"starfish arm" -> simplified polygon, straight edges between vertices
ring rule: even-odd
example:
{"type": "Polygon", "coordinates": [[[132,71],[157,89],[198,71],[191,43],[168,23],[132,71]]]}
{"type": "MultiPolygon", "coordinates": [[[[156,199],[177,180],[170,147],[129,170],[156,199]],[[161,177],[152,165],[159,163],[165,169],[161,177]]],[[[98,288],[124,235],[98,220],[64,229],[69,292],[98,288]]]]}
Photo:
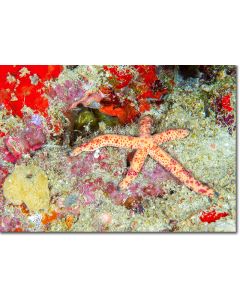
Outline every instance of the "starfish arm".
{"type": "Polygon", "coordinates": [[[165,151],[158,147],[154,147],[149,151],[149,155],[155,160],[161,164],[165,169],[171,173],[176,177],[189,188],[193,190],[195,192],[209,197],[213,197],[214,195],[214,191],[206,185],[203,184],[194,178],[189,172],[185,170],[181,164],[175,160],[167,153],[165,151]]]}
{"type": "Polygon", "coordinates": [[[134,148],[137,143],[137,139],[139,138],[117,135],[110,134],[108,135],[103,135],[96,137],[89,141],[74,149],[70,156],[76,156],[80,153],[84,151],[94,151],[100,148],[107,146],[111,146],[121,148],[127,148],[134,149],[134,148]]]}
{"type": "Polygon", "coordinates": [[[130,165],[130,167],[128,171],[126,176],[119,185],[120,189],[124,190],[125,189],[130,185],[132,181],[136,178],[141,170],[145,160],[148,154],[147,150],[142,149],[138,149],[134,155],[130,165]]]}
{"type": "Polygon", "coordinates": [[[158,134],[154,134],[153,137],[154,142],[158,143],[156,144],[161,144],[166,142],[178,139],[182,139],[189,135],[189,131],[184,129],[171,129],[158,134]]]}

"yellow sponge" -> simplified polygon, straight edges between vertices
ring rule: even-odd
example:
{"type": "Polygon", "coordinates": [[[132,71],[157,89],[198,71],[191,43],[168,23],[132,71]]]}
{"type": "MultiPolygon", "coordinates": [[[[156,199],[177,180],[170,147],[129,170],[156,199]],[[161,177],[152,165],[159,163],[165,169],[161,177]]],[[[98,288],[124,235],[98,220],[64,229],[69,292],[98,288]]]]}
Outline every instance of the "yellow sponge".
{"type": "Polygon", "coordinates": [[[24,165],[20,165],[15,167],[14,171],[7,177],[3,185],[3,192],[6,199],[10,202],[16,205],[20,205],[24,202],[29,210],[36,211],[43,209],[48,209],[49,205],[50,199],[48,184],[48,179],[44,171],[38,167],[33,165],[26,166],[24,165]]]}

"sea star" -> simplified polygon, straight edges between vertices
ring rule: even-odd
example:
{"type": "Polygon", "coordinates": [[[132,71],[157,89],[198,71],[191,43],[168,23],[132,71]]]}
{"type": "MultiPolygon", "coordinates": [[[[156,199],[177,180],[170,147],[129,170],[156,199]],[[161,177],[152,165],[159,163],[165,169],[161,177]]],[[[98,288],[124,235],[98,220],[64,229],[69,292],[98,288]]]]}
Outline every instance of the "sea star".
{"type": "Polygon", "coordinates": [[[185,138],[189,133],[189,131],[185,129],[171,129],[157,134],[151,135],[151,129],[153,122],[152,118],[149,116],[145,116],[140,119],[140,124],[139,137],[127,136],[111,134],[102,135],[94,138],[88,142],[74,149],[70,155],[75,156],[84,151],[94,151],[102,147],[110,146],[114,147],[136,149],[135,153],[126,176],[119,185],[122,190],[126,189],[138,175],[148,155],[162,165],[165,169],[171,173],[190,189],[197,193],[210,197],[212,197],[216,194],[212,189],[195,179],[189,172],[185,170],[183,166],[157,145],[173,140],[185,138]]]}

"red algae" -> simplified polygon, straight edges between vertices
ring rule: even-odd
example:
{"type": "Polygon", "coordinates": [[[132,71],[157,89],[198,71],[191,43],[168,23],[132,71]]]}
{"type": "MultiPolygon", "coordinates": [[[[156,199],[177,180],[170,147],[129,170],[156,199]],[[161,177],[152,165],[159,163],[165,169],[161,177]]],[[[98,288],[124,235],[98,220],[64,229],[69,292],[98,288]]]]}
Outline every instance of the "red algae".
{"type": "Polygon", "coordinates": [[[231,98],[231,94],[227,94],[229,95],[224,95],[226,96],[222,97],[221,102],[222,108],[223,108],[229,112],[233,111],[233,107],[231,107],[231,101],[230,103],[231,98]]]}
{"type": "Polygon", "coordinates": [[[108,66],[104,66],[104,70],[107,71],[108,71],[113,75],[108,78],[111,80],[112,80],[116,82],[115,87],[116,89],[120,89],[125,87],[129,85],[129,84],[133,78],[133,77],[130,73],[130,71],[126,69],[127,70],[120,70],[118,66],[114,66],[112,67],[108,66]]]}
{"type": "Polygon", "coordinates": [[[227,212],[217,212],[214,210],[206,212],[202,212],[201,216],[199,217],[202,222],[213,223],[211,222],[216,222],[216,221],[229,215],[227,212]]]}

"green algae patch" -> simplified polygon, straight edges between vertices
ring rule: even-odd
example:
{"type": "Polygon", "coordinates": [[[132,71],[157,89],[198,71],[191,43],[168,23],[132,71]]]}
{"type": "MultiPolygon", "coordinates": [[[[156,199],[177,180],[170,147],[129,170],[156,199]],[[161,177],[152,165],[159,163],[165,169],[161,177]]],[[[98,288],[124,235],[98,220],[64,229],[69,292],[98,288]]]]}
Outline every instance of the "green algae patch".
{"type": "Polygon", "coordinates": [[[3,192],[6,199],[11,203],[18,205],[25,203],[29,210],[34,211],[38,211],[42,209],[48,209],[49,205],[50,199],[48,184],[48,179],[44,171],[40,168],[36,166],[32,165],[24,166],[26,165],[20,165],[15,167],[14,171],[6,179],[3,186],[3,192]]]}

